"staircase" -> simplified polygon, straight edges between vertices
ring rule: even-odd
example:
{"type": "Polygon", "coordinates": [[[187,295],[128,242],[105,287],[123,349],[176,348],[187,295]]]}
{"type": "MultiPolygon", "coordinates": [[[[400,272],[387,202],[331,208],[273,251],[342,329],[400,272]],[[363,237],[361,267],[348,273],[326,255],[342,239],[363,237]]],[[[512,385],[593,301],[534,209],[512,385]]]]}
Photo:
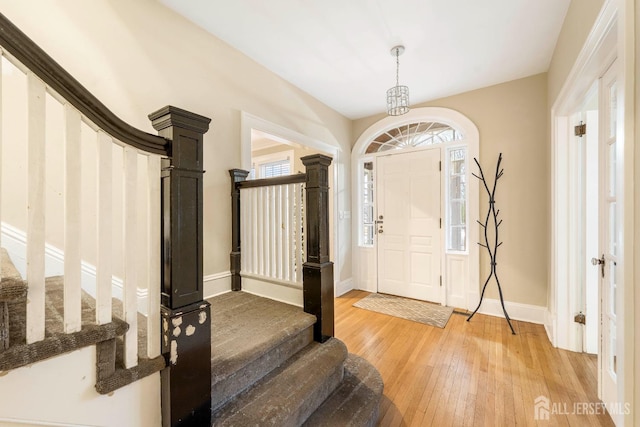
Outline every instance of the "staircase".
{"type": "MultiPolygon", "coordinates": [[[[321,344],[313,341],[314,316],[304,313],[300,308],[240,291],[227,293],[210,299],[212,334],[211,354],[212,426],[372,426],[376,425],[383,384],[378,371],[362,358],[348,353],[344,344],[334,337],[321,344]]],[[[107,393],[136,379],[136,375],[153,373],[164,367],[164,360],[139,360],[139,372],[133,373],[122,368],[122,345],[120,337],[129,326],[116,317],[112,326],[96,326],[91,318],[95,301],[85,293],[83,297],[83,335],[70,336],[61,332],[62,277],[47,278],[47,333],[44,341],[29,345],[25,344],[25,310],[27,285],[13,265],[6,251],[1,249],[2,275],[0,283],[0,300],[4,315],[0,333],[7,338],[7,348],[0,351],[0,371],[32,363],[88,345],[98,344],[98,391],[107,393]],[[108,350],[100,350],[109,342],[114,342],[116,364],[108,350]],[[114,365],[116,370],[107,375],[99,371],[108,371],[114,365]],[[89,335],[97,337],[91,341],[89,335]]],[[[142,319],[137,324],[145,325],[142,319]]]]}
{"type": "Polygon", "coordinates": [[[0,348],[0,371],[6,371],[41,361],[91,345],[97,345],[97,381],[96,388],[99,393],[106,394],[163,369],[166,365],[163,357],[148,358],[145,349],[146,337],[145,322],[142,315],[138,313],[138,336],[142,338],[138,343],[138,362],[136,366],[128,369],[124,367],[123,336],[130,326],[122,320],[122,301],[113,298],[114,316],[111,322],[100,325],[95,321],[95,299],[83,291],[81,300],[82,312],[82,327],[80,331],[68,334],[64,332],[64,285],[62,276],[55,276],[46,278],[45,329],[45,339],[30,344],[26,342],[27,314],[26,306],[27,302],[28,286],[15,267],[5,248],[0,248],[1,277],[0,287],[0,335],[3,339],[0,348]]]}
{"type": "Polygon", "coordinates": [[[363,359],[348,353],[344,344],[334,337],[321,344],[313,341],[314,316],[304,313],[300,308],[242,292],[231,292],[210,299],[212,318],[212,402],[214,426],[249,426],[253,425],[294,426],[373,426],[377,421],[378,409],[383,387],[381,377],[375,368],[363,359]]]}
{"type": "MultiPolygon", "coordinates": [[[[333,264],[329,256],[328,168],[332,159],[319,153],[301,158],[307,172],[286,180],[261,180],[241,184],[249,172],[230,170],[232,179],[232,246],[230,265],[232,293],[203,301],[204,194],[203,173],[204,137],[211,119],[173,106],[164,107],[147,116],[158,135],[149,134],[122,121],[0,13],[0,67],[9,67],[0,83],[21,93],[7,105],[27,105],[24,123],[16,123],[0,146],[0,169],[14,182],[2,185],[1,206],[20,206],[0,220],[2,227],[16,231],[8,237],[24,247],[26,283],[3,252],[0,277],[0,378],[7,371],[87,347],[80,357],[63,356],[57,361],[74,365],[75,382],[66,376],[57,380],[75,391],[76,406],[86,410],[78,418],[108,422],[112,414],[123,416],[117,424],[157,426],[161,412],[163,426],[252,425],[375,425],[383,384],[377,371],[365,361],[349,354],[334,334],[333,264]],[[304,310],[241,292],[241,278],[253,260],[258,264],[253,274],[296,290],[304,310]],[[259,186],[270,202],[256,207],[261,226],[252,252],[250,222],[239,191],[259,186]],[[47,137],[47,110],[54,111],[63,136],[47,137]],[[2,157],[3,147],[24,143],[24,150],[2,157]],[[93,166],[84,162],[82,152],[96,154],[93,166]],[[62,267],[49,272],[47,256],[62,267]],[[94,384],[97,392],[112,399],[96,396],[86,389],[94,384]],[[160,378],[136,382],[160,370],[160,378]],[[135,382],[129,389],[114,396],[114,390],[135,382]],[[93,355],[95,345],[95,375],[89,376],[93,355]],[[246,257],[253,252],[261,254],[256,260],[246,257]],[[243,229],[245,253],[240,252],[243,229]],[[64,162],[46,154],[56,152],[64,162]]],[[[23,369],[7,382],[27,391],[31,380],[23,369]]],[[[65,426],[67,414],[58,412],[59,403],[53,411],[65,426]]],[[[17,405],[16,415],[21,417],[31,409],[17,405]]]]}

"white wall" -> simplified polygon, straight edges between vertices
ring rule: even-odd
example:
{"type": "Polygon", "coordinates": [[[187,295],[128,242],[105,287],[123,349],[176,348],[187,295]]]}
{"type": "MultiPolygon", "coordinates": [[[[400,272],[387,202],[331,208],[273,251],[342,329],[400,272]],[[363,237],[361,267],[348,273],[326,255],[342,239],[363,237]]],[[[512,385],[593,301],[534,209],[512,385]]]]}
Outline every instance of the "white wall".
{"type": "MultiPolygon", "coordinates": [[[[204,178],[204,276],[221,274],[229,270],[229,253],[231,245],[229,180],[227,169],[240,167],[240,111],[247,112],[263,119],[338,148],[341,154],[338,167],[339,209],[347,209],[350,204],[349,179],[349,157],[351,137],[351,121],[340,115],[162,5],[152,0],[124,1],[41,0],[36,14],[29,3],[0,0],[1,11],[122,119],[133,125],[155,134],[146,116],[168,103],[212,118],[211,130],[205,135],[204,165],[206,172],[204,178]]],[[[351,278],[350,223],[348,219],[336,224],[344,238],[339,239],[342,263],[335,266],[336,280],[345,280],[351,278]]]]}
{"type": "Polygon", "coordinates": [[[69,426],[73,425],[111,427],[158,427],[161,423],[160,398],[160,373],[155,374],[115,391],[108,395],[100,395],[95,391],[96,377],[96,350],[94,345],[77,351],[25,367],[2,373],[0,380],[0,426],[11,421],[37,425],[44,422],[69,426]]]}
{"type": "MultiPolygon", "coordinates": [[[[0,10],[6,16],[124,121],[150,133],[155,133],[146,115],[169,104],[212,118],[211,129],[204,137],[204,274],[208,293],[222,292],[228,287],[229,254],[231,246],[230,188],[229,169],[240,167],[240,118],[243,111],[337,148],[340,153],[337,186],[341,189],[336,202],[342,211],[350,206],[349,173],[351,130],[350,121],[251,60],[153,0],[41,0],[36,3],[0,0],[0,10]]],[[[111,396],[100,396],[95,391],[95,348],[91,347],[74,353],[10,372],[0,378],[0,416],[21,420],[58,422],[64,425],[139,426],[156,426],[160,424],[159,375],[155,375],[117,391],[111,396]]],[[[351,279],[350,219],[336,224],[344,238],[339,239],[342,263],[335,266],[336,281],[351,279]]]]}

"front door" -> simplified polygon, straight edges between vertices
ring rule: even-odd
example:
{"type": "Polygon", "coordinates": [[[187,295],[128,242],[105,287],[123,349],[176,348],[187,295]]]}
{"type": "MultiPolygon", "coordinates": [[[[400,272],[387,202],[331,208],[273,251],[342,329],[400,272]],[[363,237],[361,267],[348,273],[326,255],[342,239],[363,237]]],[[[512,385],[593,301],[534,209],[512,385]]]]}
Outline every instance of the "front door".
{"type": "Polygon", "coordinates": [[[441,303],[441,291],[441,207],[440,148],[431,149],[378,157],[377,192],[378,198],[376,227],[377,231],[378,277],[378,292],[441,303]]]}
{"type": "Polygon", "coordinates": [[[620,273],[617,269],[617,264],[619,253],[619,231],[617,197],[617,173],[619,165],[617,161],[617,123],[616,68],[614,63],[601,79],[602,108],[603,118],[602,127],[603,131],[600,146],[601,169],[600,230],[600,252],[593,259],[594,264],[599,264],[600,268],[601,311],[601,334],[599,358],[599,369],[601,398],[604,403],[610,403],[617,402],[617,383],[618,361],[616,347],[617,325],[617,278],[620,273]]]}

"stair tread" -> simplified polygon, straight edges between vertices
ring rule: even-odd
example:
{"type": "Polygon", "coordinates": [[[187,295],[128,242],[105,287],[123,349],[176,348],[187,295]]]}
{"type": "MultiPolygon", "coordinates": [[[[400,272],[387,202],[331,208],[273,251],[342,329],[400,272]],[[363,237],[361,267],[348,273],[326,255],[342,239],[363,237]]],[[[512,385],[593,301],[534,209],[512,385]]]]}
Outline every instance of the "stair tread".
{"type": "Polygon", "coordinates": [[[384,386],[381,376],[374,366],[359,356],[349,354],[344,366],[345,370],[343,381],[327,400],[317,409],[305,423],[305,427],[331,427],[336,426],[347,427],[376,426],[379,406],[384,386]]]}
{"type": "Polygon", "coordinates": [[[26,299],[27,291],[26,281],[23,279],[11,260],[10,256],[5,248],[0,248],[0,272],[1,276],[0,285],[0,302],[12,302],[26,299]]]}
{"type": "Polygon", "coordinates": [[[212,339],[212,375],[214,383],[223,378],[236,372],[305,329],[312,327],[316,320],[315,316],[306,313],[299,307],[260,297],[240,291],[223,294],[207,300],[211,305],[212,339]]]}
{"type": "Polygon", "coordinates": [[[213,426],[257,425],[296,426],[302,424],[333,391],[342,380],[343,364],[347,356],[346,346],[338,339],[331,339],[322,344],[311,343],[281,366],[263,378],[245,392],[213,414],[213,426]]]}

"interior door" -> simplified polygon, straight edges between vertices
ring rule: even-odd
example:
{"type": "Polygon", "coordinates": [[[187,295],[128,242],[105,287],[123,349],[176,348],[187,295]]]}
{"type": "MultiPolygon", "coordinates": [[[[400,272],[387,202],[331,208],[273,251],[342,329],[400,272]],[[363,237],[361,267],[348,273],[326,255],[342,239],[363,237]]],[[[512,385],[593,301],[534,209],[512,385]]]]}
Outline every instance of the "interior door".
{"type": "Polygon", "coordinates": [[[618,361],[616,349],[617,321],[617,277],[619,273],[617,267],[619,249],[619,227],[617,211],[617,187],[616,178],[618,165],[616,159],[617,144],[616,119],[617,115],[616,76],[616,68],[614,63],[601,80],[602,108],[602,136],[600,144],[601,171],[600,178],[601,185],[600,218],[600,253],[591,261],[600,266],[601,313],[601,333],[599,357],[599,369],[601,398],[604,403],[610,403],[617,402],[617,375],[618,361]]]}
{"type": "Polygon", "coordinates": [[[592,85],[581,104],[578,112],[572,116],[571,123],[575,125],[583,124],[584,128],[573,137],[574,153],[572,157],[572,167],[576,172],[571,174],[576,183],[572,186],[578,190],[569,192],[572,223],[575,235],[580,235],[579,247],[570,263],[577,266],[575,280],[581,284],[576,291],[575,298],[571,298],[573,312],[586,315],[574,326],[582,332],[575,337],[581,341],[581,345],[576,345],[576,349],[582,347],[583,352],[597,354],[599,350],[600,330],[600,274],[599,269],[591,265],[591,258],[599,252],[599,209],[600,197],[598,189],[599,185],[600,134],[599,129],[599,90],[600,80],[592,85]]]}
{"type": "Polygon", "coordinates": [[[378,292],[441,303],[441,232],[440,228],[441,206],[440,147],[426,150],[382,156],[377,158],[377,186],[378,190],[377,218],[378,292]]]}

